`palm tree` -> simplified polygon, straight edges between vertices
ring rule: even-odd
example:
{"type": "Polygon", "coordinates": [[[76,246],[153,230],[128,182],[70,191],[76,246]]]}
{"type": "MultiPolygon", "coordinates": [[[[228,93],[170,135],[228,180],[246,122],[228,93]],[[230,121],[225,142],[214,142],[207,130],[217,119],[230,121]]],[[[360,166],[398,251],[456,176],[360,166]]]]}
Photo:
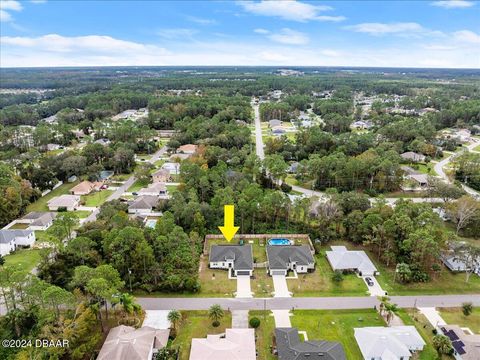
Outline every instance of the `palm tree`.
{"type": "Polygon", "coordinates": [[[380,315],[383,316],[384,308],[385,310],[385,305],[387,304],[390,299],[388,296],[383,296],[378,299],[380,300],[379,311],[380,315]]]}
{"type": "Polygon", "coordinates": [[[398,311],[399,310],[396,304],[392,304],[387,302],[388,303],[385,303],[384,307],[386,314],[386,316],[387,324],[390,325],[391,320],[398,311]]]}
{"type": "Polygon", "coordinates": [[[464,315],[465,316],[469,316],[473,311],[473,304],[470,302],[464,302],[466,303],[462,303],[462,311],[464,315]]]}
{"type": "Polygon", "coordinates": [[[127,314],[130,315],[140,312],[141,308],[139,304],[135,302],[135,297],[128,293],[123,293],[116,297],[114,298],[115,304],[119,303],[122,308],[124,317],[126,317],[127,314]]]}
{"type": "Polygon", "coordinates": [[[215,326],[215,327],[219,325],[219,321],[223,318],[224,314],[224,312],[220,305],[216,304],[215,304],[211,306],[208,313],[209,318],[213,321],[212,325],[215,326]]]}
{"type": "Polygon", "coordinates": [[[181,315],[179,311],[177,310],[172,310],[168,313],[167,318],[170,322],[172,325],[174,330],[175,330],[176,332],[178,323],[181,319],[181,315]]]}
{"type": "Polygon", "coordinates": [[[450,354],[452,350],[452,343],[450,339],[446,336],[442,334],[438,334],[433,337],[433,345],[437,351],[441,354],[450,354]]]}

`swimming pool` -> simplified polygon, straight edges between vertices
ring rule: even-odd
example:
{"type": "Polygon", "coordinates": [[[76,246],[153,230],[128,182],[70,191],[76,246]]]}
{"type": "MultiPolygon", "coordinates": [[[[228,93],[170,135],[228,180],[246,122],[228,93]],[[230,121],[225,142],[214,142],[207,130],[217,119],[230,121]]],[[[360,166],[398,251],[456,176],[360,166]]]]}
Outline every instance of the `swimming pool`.
{"type": "Polygon", "coordinates": [[[284,238],[273,238],[269,240],[268,239],[268,244],[271,245],[292,245],[292,244],[291,240],[284,238]]]}
{"type": "Polygon", "coordinates": [[[149,227],[150,228],[155,228],[155,227],[157,220],[153,219],[149,219],[148,221],[147,219],[145,226],[149,227]]]}

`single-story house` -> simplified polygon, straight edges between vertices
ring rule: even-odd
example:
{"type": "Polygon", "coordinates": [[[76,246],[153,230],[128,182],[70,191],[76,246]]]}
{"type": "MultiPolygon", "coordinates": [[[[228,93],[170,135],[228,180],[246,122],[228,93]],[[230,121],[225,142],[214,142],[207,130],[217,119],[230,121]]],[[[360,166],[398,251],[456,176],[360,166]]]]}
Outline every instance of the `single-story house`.
{"type": "Polygon", "coordinates": [[[104,138],[99,138],[101,139],[97,139],[94,143],[99,144],[103,146],[107,146],[112,142],[108,139],[104,138]]]}
{"type": "Polygon", "coordinates": [[[402,159],[403,159],[410,162],[424,162],[426,157],[425,156],[425,155],[409,151],[410,152],[405,152],[400,155],[402,159]]]}
{"type": "Polygon", "coordinates": [[[354,335],[363,357],[366,360],[406,360],[410,359],[413,353],[423,350],[426,343],[420,335],[414,326],[392,326],[390,327],[366,327],[354,329],[354,335]]]}
{"type": "Polygon", "coordinates": [[[451,340],[454,351],[454,355],[456,359],[469,360],[476,360],[480,359],[480,335],[476,334],[467,334],[463,329],[456,325],[445,325],[440,328],[441,332],[451,340]]]}
{"type": "Polygon", "coordinates": [[[298,273],[306,273],[310,270],[314,270],[315,266],[315,261],[308,245],[268,245],[266,246],[269,275],[287,275],[289,270],[295,271],[298,273]]]}
{"type": "Polygon", "coordinates": [[[425,174],[409,174],[405,177],[410,180],[411,180],[416,183],[418,187],[424,188],[428,187],[428,176],[425,174]]]}
{"type": "Polygon", "coordinates": [[[348,271],[353,271],[357,273],[362,276],[372,276],[378,274],[378,272],[375,266],[368,256],[364,251],[358,250],[353,251],[349,250],[344,246],[331,246],[332,251],[326,251],[326,255],[329,262],[333,270],[348,271]]]}
{"type": "Polygon", "coordinates": [[[159,182],[163,182],[163,183],[171,181],[170,180],[170,172],[166,169],[161,168],[153,173],[152,175],[152,179],[154,183],[159,182]]]}
{"type": "Polygon", "coordinates": [[[154,354],[160,349],[164,348],[167,345],[170,329],[157,329],[147,326],[142,327],[138,329],[128,326],[121,325],[111,329],[97,357],[97,360],[151,360],[154,354]]]}
{"type": "Polygon", "coordinates": [[[175,151],[178,153],[189,154],[193,154],[197,152],[198,146],[193,144],[184,144],[186,145],[182,145],[175,151]]]}
{"type": "Polygon", "coordinates": [[[129,204],[128,209],[128,213],[134,214],[143,213],[148,213],[152,212],[152,209],[157,206],[159,200],[158,196],[144,195],[138,197],[129,204]]]}
{"type": "Polygon", "coordinates": [[[305,128],[309,128],[313,126],[313,122],[310,120],[302,120],[301,123],[301,127],[305,128]]]}
{"type": "Polygon", "coordinates": [[[276,128],[272,128],[272,134],[277,135],[281,135],[286,133],[286,130],[282,127],[274,127],[276,128]]]}
{"type": "Polygon", "coordinates": [[[88,181],[83,181],[78,184],[70,189],[70,194],[75,195],[87,195],[94,190],[99,189],[102,184],[103,183],[96,183],[88,181]]]}
{"type": "Polygon", "coordinates": [[[80,196],[76,195],[71,195],[65,194],[54,198],[48,201],[47,203],[49,210],[53,211],[57,211],[60,208],[64,208],[68,211],[74,211],[77,206],[78,208],[80,201],[80,196]]]}
{"type": "Polygon", "coordinates": [[[167,189],[165,183],[161,182],[155,182],[157,183],[149,184],[147,188],[143,188],[137,192],[140,195],[163,196],[167,196],[167,189]]]}
{"type": "Polygon", "coordinates": [[[350,123],[350,128],[353,129],[369,129],[373,126],[370,122],[359,120],[360,121],[356,121],[351,124],[350,123]]]}
{"type": "Polygon", "coordinates": [[[250,328],[235,328],[231,329],[226,329],[225,334],[215,335],[209,335],[205,338],[193,338],[192,340],[189,360],[224,360],[228,359],[233,360],[256,360],[255,335],[255,330],[250,328]]]}
{"type": "Polygon", "coordinates": [[[210,250],[209,261],[209,268],[226,269],[232,269],[234,276],[241,275],[247,275],[252,276],[253,272],[253,253],[252,246],[247,244],[248,245],[213,245],[210,250]]]}
{"type": "Polygon", "coordinates": [[[300,341],[298,330],[295,328],[275,328],[275,340],[277,355],[279,360],[306,360],[314,358],[324,360],[346,360],[346,356],[342,344],[338,342],[319,340],[300,341]]]}
{"type": "Polygon", "coordinates": [[[35,241],[35,235],[34,231],[30,230],[20,230],[2,229],[0,232],[0,255],[4,256],[15,250],[17,246],[28,247],[32,246],[35,241]]]}
{"type": "MultiPolygon", "coordinates": [[[[448,269],[453,272],[464,272],[468,270],[471,270],[469,265],[466,264],[465,261],[458,257],[458,255],[455,255],[453,249],[447,252],[446,252],[441,256],[441,260],[448,269]]],[[[473,272],[480,276],[480,256],[474,259],[472,258],[473,272]]]]}
{"type": "Polygon", "coordinates": [[[50,143],[46,145],[46,149],[49,151],[53,151],[57,150],[61,148],[61,145],[53,143],[50,143]]]}
{"type": "Polygon", "coordinates": [[[57,213],[53,212],[31,212],[16,221],[19,223],[24,223],[29,225],[28,228],[30,230],[37,230],[44,231],[48,229],[52,225],[57,213]]]}
{"type": "Polygon", "coordinates": [[[180,172],[180,164],[176,162],[165,162],[161,167],[161,168],[166,170],[169,171],[170,175],[178,175],[180,172]]]}
{"type": "Polygon", "coordinates": [[[282,121],[281,121],[277,119],[271,119],[273,120],[269,120],[269,127],[272,128],[277,127],[282,125],[282,121]]]}
{"type": "Polygon", "coordinates": [[[186,160],[187,159],[193,156],[193,154],[180,153],[176,153],[169,156],[169,161],[173,162],[186,160]]]}

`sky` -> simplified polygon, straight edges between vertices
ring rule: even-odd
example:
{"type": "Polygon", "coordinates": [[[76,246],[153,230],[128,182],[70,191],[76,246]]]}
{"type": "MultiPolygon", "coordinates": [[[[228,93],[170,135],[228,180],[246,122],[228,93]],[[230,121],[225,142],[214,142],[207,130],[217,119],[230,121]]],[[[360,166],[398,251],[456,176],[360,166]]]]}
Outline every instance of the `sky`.
{"type": "Polygon", "coordinates": [[[459,68],[480,68],[480,2],[463,0],[443,1],[173,1],[106,1],[36,0],[26,1],[0,0],[0,67],[100,66],[229,65],[410,67],[459,68]]]}

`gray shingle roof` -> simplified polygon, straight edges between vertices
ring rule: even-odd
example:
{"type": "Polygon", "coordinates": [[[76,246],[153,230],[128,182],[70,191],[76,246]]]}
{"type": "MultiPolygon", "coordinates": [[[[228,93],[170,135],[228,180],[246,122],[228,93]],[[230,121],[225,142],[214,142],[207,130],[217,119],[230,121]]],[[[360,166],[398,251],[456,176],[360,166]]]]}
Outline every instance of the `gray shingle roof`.
{"type": "Polygon", "coordinates": [[[156,196],[144,195],[145,196],[140,196],[136,199],[130,204],[129,209],[151,209],[157,205],[158,203],[158,197],[156,196]]]}
{"type": "Polygon", "coordinates": [[[7,244],[17,237],[25,237],[29,235],[34,231],[30,230],[17,230],[4,229],[0,230],[0,243],[7,244]]]}
{"type": "Polygon", "coordinates": [[[314,263],[314,260],[309,247],[306,245],[293,246],[271,245],[267,245],[267,255],[270,269],[286,269],[288,268],[287,264],[294,261],[299,265],[308,265],[314,263]]]}
{"type": "Polygon", "coordinates": [[[322,340],[319,341],[313,340],[301,342],[296,328],[275,328],[275,337],[278,355],[278,360],[309,360],[315,358],[320,358],[323,360],[345,360],[346,358],[343,347],[340,343],[322,340]]]}
{"type": "Polygon", "coordinates": [[[43,226],[49,223],[56,217],[57,213],[53,212],[31,212],[22,217],[22,220],[33,220],[31,224],[31,225],[36,226],[43,226]]]}
{"type": "Polygon", "coordinates": [[[213,245],[210,251],[209,262],[221,262],[230,259],[234,259],[234,270],[253,270],[253,259],[252,246],[248,244],[245,245],[213,245]]]}

